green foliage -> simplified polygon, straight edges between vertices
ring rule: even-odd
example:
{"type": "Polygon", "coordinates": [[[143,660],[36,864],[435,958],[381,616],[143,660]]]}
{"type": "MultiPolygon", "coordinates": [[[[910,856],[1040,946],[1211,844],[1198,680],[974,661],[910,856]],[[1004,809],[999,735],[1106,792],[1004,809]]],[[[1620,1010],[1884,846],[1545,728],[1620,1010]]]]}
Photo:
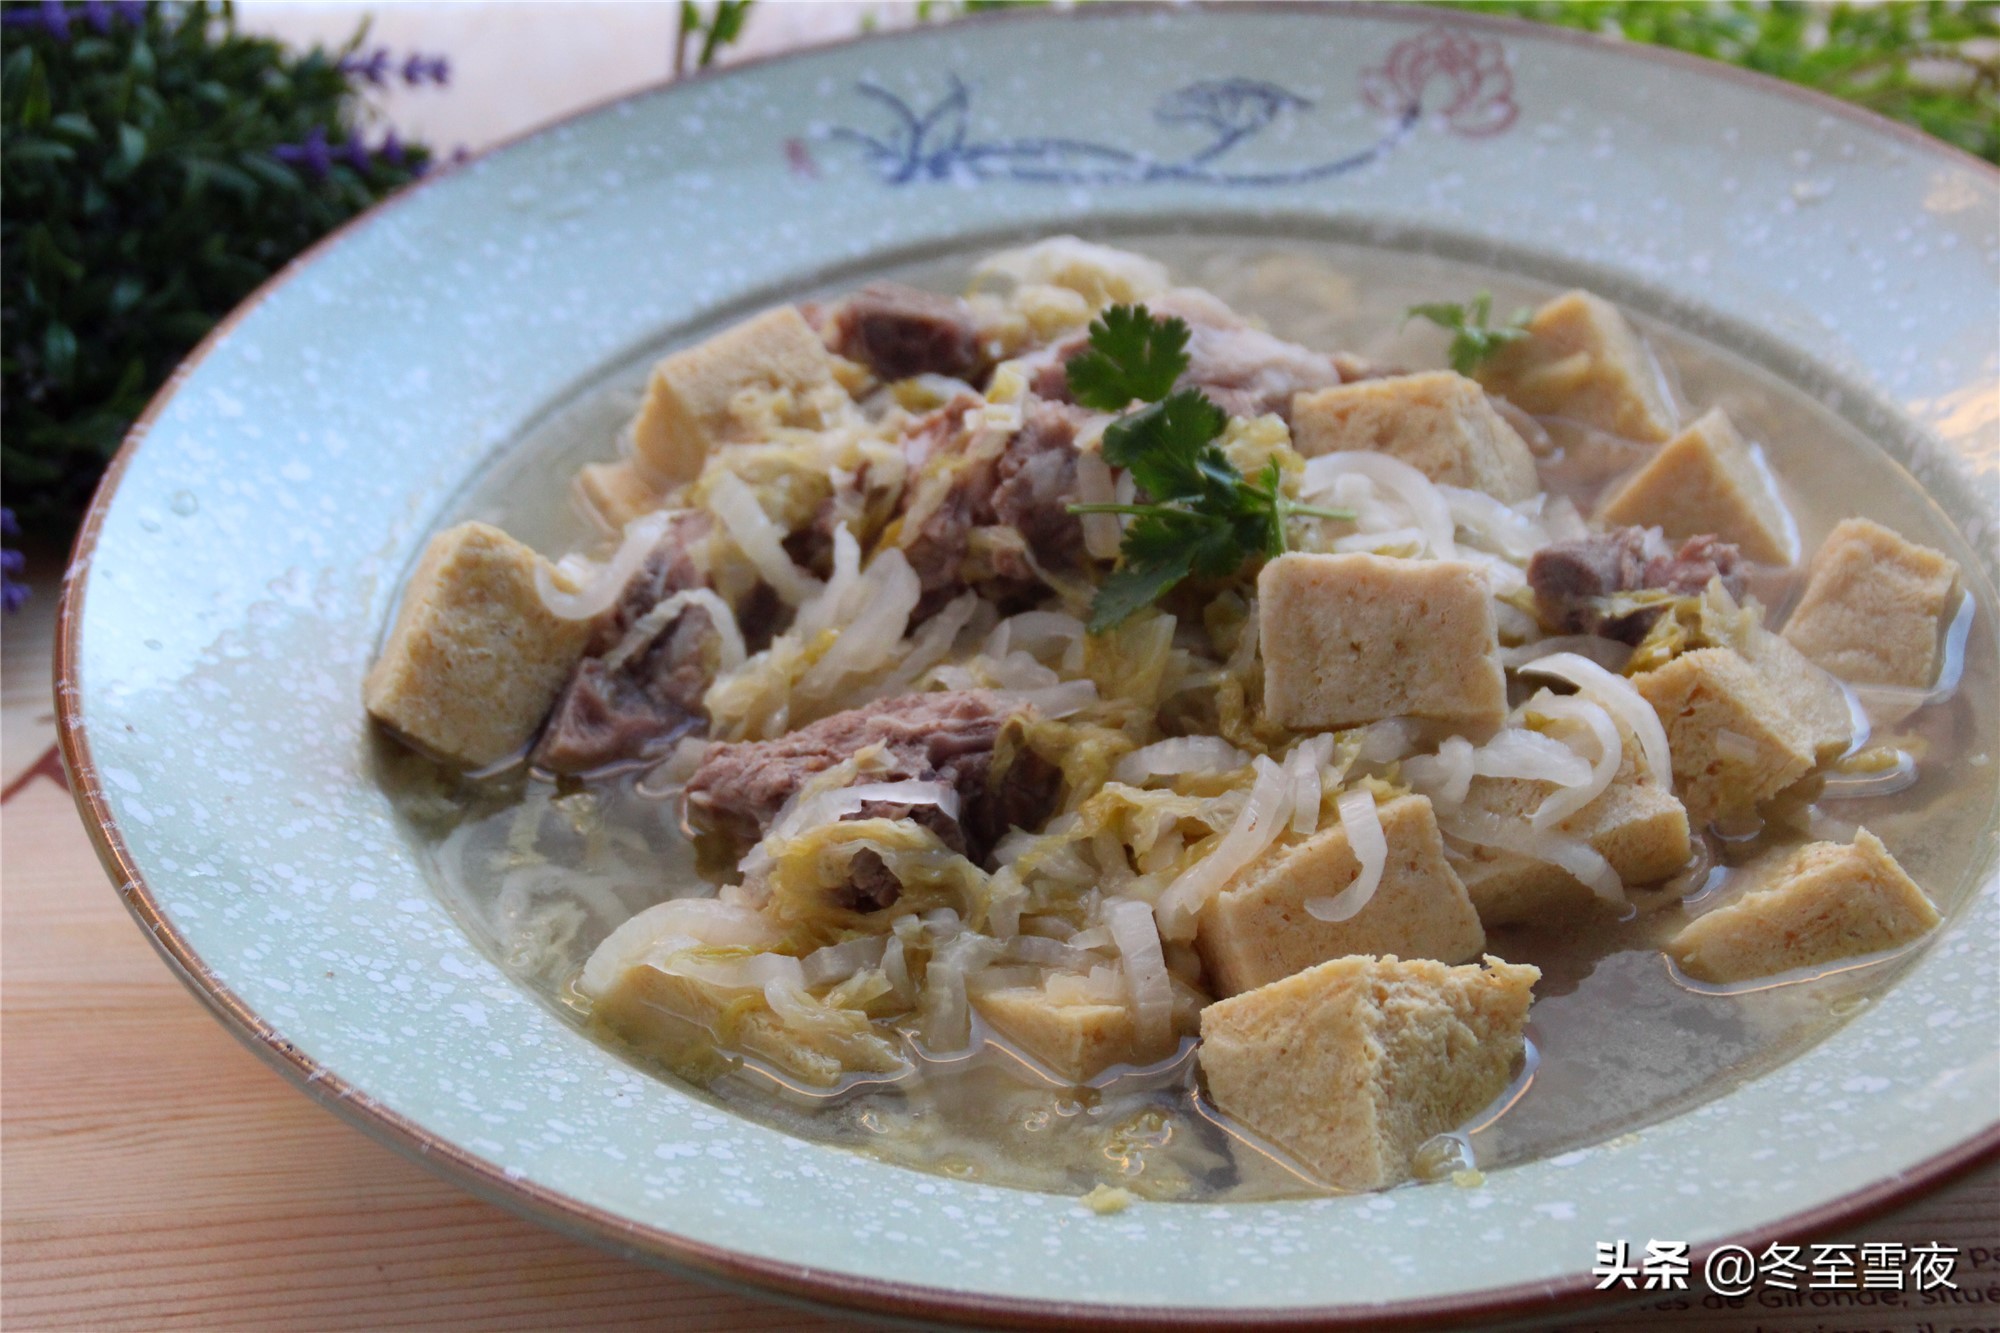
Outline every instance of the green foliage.
{"type": "Polygon", "coordinates": [[[73,8],[68,34],[16,20],[0,33],[0,183],[6,206],[0,221],[0,453],[8,502],[26,526],[59,533],[75,520],[107,458],[166,375],[222,316],[307,245],[416,175],[427,160],[421,149],[406,150],[401,163],[354,149],[316,169],[283,161],[273,150],[320,136],[338,146],[361,110],[335,55],[318,50],[294,56],[276,42],[240,35],[226,7],[121,6],[114,21],[92,26],[73,8]]]}
{"type": "Polygon", "coordinates": [[[673,64],[674,73],[677,77],[685,72],[690,44],[698,43],[696,66],[705,69],[712,64],[722,49],[740,39],[753,0],[716,0],[706,16],[694,0],[681,0],[673,64]]]}
{"type": "Polygon", "coordinates": [[[1066,366],[1071,395],[1086,405],[1113,412],[1138,399],[1148,405],[1117,418],[1103,432],[1103,458],[1111,465],[1127,469],[1149,500],[1141,504],[1081,504],[1068,506],[1075,513],[1115,513],[1133,516],[1121,543],[1121,566],[1103,582],[1093,603],[1090,631],[1109,630],[1162,596],[1188,576],[1224,577],[1257,555],[1275,556],[1286,549],[1286,524],[1293,514],[1346,519],[1347,512],[1298,506],[1285,495],[1281,470],[1273,461],[1260,476],[1261,486],[1249,483],[1216,444],[1226,427],[1228,416],[1198,389],[1173,390],[1172,386],[1188,367],[1188,328],[1179,318],[1156,320],[1144,306],[1113,306],[1089,328],[1089,347],[1071,359],[1066,366]]]}
{"type": "Polygon", "coordinates": [[[1839,97],[1916,127],[1991,162],[2000,163],[2000,7],[1991,0],[1890,0],[1886,3],[1829,3],[1819,0],[1470,0],[1458,7],[1519,17],[1650,43],[1732,63],[1839,97]]]}
{"type": "Polygon", "coordinates": [[[1460,374],[1469,376],[1504,345],[1526,336],[1525,326],[1531,312],[1519,311],[1507,324],[1489,328],[1491,293],[1482,292],[1468,304],[1428,303],[1408,307],[1404,319],[1422,318],[1453,333],[1447,352],[1450,365],[1460,374]]]}

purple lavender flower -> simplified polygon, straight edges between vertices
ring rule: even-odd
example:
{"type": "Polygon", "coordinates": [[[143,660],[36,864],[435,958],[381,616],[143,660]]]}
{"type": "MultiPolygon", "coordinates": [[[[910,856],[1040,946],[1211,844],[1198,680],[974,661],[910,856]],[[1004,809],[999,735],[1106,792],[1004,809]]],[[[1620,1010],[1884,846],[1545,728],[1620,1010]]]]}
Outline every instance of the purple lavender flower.
{"type": "Polygon", "coordinates": [[[344,143],[335,155],[358,172],[364,172],[372,165],[372,156],[359,131],[351,131],[344,143]]]}
{"type": "Polygon", "coordinates": [[[429,58],[413,52],[406,59],[402,68],[402,75],[406,83],[417,87],[427,80],[438,86],[444,86],[449,81],[449,67],[447,59],[441,56],[429,58]]]}
{"type": "Polygon", "coordinates": [[[82,16],[100,35],[108,35],[112,27],[113,12],[109,4],[102,0],[84,0],[81,9],[82,16]]]}
{"type": "Polygon", "coordinates": [[[358,77],[375,87],[383,86],[391,57],[387,48],[379,46],[365,56],[354,54],[342,57],[337,63],[337,71],[350,78],[358,77]]]}
{"type": "MultiPolygon", "coordinates": [[[[16,578],[25,571],[25,557],[21,551],[0,547],[0,611],[10,614],[17,610],[31,595],[30,586],[16,578]]],[[[11,509],[0,508],[0,536],[12,538],[19,535],[19,526],[11,509]]]]}
{"type": "Polygon", "coordinates": [[[21,5],[9,7],[0,16],[0,21],[11,26],[40,26],[58,40],[66,42],[70,36],[69,14],[66,5],[59,0],[44,0],[36,6],[21,5]]]}
{"type": "Polygon", "coordinates": [[[395,132],[391,129],[375,152],[379,160],[393,167],[401,167],[406,159],[405,147],[395,132]]]}
{"type": "Polygon", "coordinates": [[[327,141],[325,131],[320,126],[313,126],[302,143],[277,145],[270,151],[276,159],[289,165],[302,167],[310,178],[317,180],[325,178],[331,168],[333,156],[327,141]]]}

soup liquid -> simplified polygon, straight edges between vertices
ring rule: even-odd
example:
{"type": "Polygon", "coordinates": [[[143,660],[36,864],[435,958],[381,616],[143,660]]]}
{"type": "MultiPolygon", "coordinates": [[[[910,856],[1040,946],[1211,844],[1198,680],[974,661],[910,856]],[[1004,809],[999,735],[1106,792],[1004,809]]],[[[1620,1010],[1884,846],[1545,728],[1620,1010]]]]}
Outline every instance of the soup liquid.
{"type": "MultiPolygon", "coordinates": [[[[1528,1027],[1530,1058],[1508,1091],[1464,1130],[1422,1156],[1429,1175],[1474,1165],[1487,1171],[1625,1135],[1723,1094],[1819,1041],[1896,980],[1925,942],[1896,955],[1787,982],[1718,990],[1681,980],[1659,948],[1687,920],[1683,893],[1711,900],[1739,889],[1731,868],[1768,843],[1703,838],[1714,871],[1633,896],[1638,908],[1622,922],[1604,914],[1489,932],[1488,952],[1543,969],[1528,1027]]],[[[1109,1182],[1148,1197],[1211,1200],[1303,1196],[1331,1191],[1220,1116],[1198,1091],[1191,1039],[1173,1060],[1144,1070],[1113,1069],[1083,1089],[1059,1083],[977,1026],[970,1053],[919,1062],[914,1076],[817,1093],[752,1063],[697,1053],[672,1071],[728,1109],[803,1137],[851,1147],[906,1165],[988,1183],[1075,1193],[1109,1182]]],[[[569,984],[594,946],[625,917],[667,897],[707,893],[669,801],[647,795],[637,776],[564,791],[520,776],[458,787],[384,743],[380,759],[439,894],[484,952],[574,1023],[586,1017],[569,984]]],[[[1492,291],[1496,313],[1536,303],[1561,287],[1438,256],[1294,238],[1172,234],[1107,238],[1166,262],[1180,283],[1205,287],[1287,339],[1419,369],[1443,364],[1443,334],[1402,317],[1408,305],[1492,291]]],[[[1810,553],[1833,523],[1860,511],[1952,556],[1978,581],[1963,541],[1911,478],[1842,416],[1753,361],[1625,306],[1658,353],[1687,419],[1718,405],[1766,451],[1810,553]]],[[[1952,694],[1874,735],[1916,756],[1916,782],[1895,795],[1821,801],[1812,836],[1845,838],[1854,823],[1874,831],[1947,915],[1966,897],[1996,805],[1996,673],[1991,592],[1979,590],[1952,694]]],[[[595,536],[565,498],[579,464],[614,457],[616,434],[635,412],[646,369],[667,346],[698,340],[708,328],[685,330],[532,421],[447,518],[488,520],[551,555],[590,544],[595,536]]],[[[1564,456],[1544,464],[1544,484],[1588,503],[1635,456],[1603,441],[1563,440],[1564,456]]],[[[946,291],[960,290],[980,246],[958,257],[842,274],[798,295],[835,295],[878,275],[946,291]]],[[[1796,591],[1796,574],[1754,586],[1776,625],[1796,591]]]]}

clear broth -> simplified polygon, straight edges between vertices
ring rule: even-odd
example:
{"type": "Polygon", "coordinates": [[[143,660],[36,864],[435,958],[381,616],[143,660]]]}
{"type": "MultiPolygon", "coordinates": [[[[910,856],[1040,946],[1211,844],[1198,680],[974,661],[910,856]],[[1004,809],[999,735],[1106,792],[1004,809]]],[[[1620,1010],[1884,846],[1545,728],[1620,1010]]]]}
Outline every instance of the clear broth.
{"type": "MultiPolygon", "coordinates": [[[[1731,1091],[1819,1041],[1895,981],[1916,950],[1806,978],[1720,993],[1679,980],[1659,948],[1687,917],[1676,889],[1639,894],[1636,914],[1489,931],[1489,952],[1543,969],[1528,1029],[1533,1054],[1511,1088],[1433,1161],[1440,1171],[1475,1165],[1489,1171],[1625,1135],[1731,1091]]],[[[1083,1089],[1065,1085],[990,1033],[977,1030],[970,1054],[918,1061],[917,1073],[892,1083],[857,1082],[830,1094],[800,1088],[753,1062],[709,1058],[678,1067],[707,1096],[731,1110],[802,1137],[850,1147],[905,1165],[989,1183],[1078,1194],[1105,1182],[1151,1197],[1243,1201],[1331,1192],[1220,1116],[1199,1095],[1190,1040],[1173,1060],[1145,1070],[1113,1069],[1083,1089]]],[[[575,1024],[586,1025],[585,1008],[567,987],[591,949],[625,917],[669,895],[707,892],[669,804],[646,796],[637,774],[570,795],[520,776],[448,790],[434,771],[383,746],[382,774],[412,828],[437,891],[481,949],[575,1024]],[[509,849],[531,848],[551,864],[505,867],[509,849]]],[[[1332,242],[1160,234],[1117,241],[1167,262],[1180,282],[1205,287],[1286,338],[1418,368],[1442,364],[1442,335],[1402,319],[1407,305],[1490,289],[1501,312],[1542,299],[1559,288],[1454,260],[1332,242]]],[[[1632,311],[1666,365],[1684,409],[1724,406],[1747,436],[1762,443],[1796,517],[1806,553],[1837,520],[1860,511],[1955,556],[1978,583],[1959,536],[1911,478],[1836,411],[1747,358],[1632,311]]],[[[1954,693],[1885,732],[1919,759],[1915,784],[1891,796],[1822,801],[1823,828],[1866,822],[1948,915],[1965,895],[1982,834],[1994,821],[1996,668],[1991,600],[1979,602],[1954,693]]],[[[531,422],[447,518],[489,520],[550,554],[587,544],[593,533],[565,499],[576,466],[612,456],[656,347],[531,422]]],[[[830,294],[882,275],[946,291],[960,288],[968,254],[846,276],[819,289],[830,294]]],[[[1708,839],[1719,870],[1692,885],[1705,897],[1734,891],[1732,865],[1758,848],[1708,839]]],[[[1575,460],[1544,478],[1584,501],[1608,476],[1575,460]]],[[[1785,577],[1756,590],[1780,616],[1797,580],[1785,577]]]]}

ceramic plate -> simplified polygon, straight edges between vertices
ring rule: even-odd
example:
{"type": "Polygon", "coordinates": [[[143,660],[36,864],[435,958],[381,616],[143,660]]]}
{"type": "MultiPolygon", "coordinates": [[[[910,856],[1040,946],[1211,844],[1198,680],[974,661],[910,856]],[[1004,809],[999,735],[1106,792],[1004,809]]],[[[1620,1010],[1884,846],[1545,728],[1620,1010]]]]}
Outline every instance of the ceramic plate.
{"type": "Polygon", "coordinates": [[[882,1311],[1045,1323],[1416,1319],[1535,1310],[1588,1293],[1597,1240],[1683,1238],[1694,1250],[1847,1224],[1990,1154],[2000,1140],[2000,909],[1991,832],[1980,839],[1947,927],[1887,994],[1798,1058],[1724,1096],[1607,1142],[1493,1173],[1483,1186],[1237,1206],[1145,1204],[1101,1218],[1068,1199],[924,1176],[761,1128],[614,1059],[501,974],[441,909],[369,768],[359,682],[404,573],[430,532],[548,411],[690,332],[783,296],[898,264],[1053,232],[1313,238],[1484,264],[1541,281],[1587,285],[1805,388],[1876,444],[1866,463],[1964,566],[1979,605],[1971,656],[1992,662],[2000,369],[1995,172],[1919,135],[1722,67],[1506,23],[1392,8],[1230,8],[1035,16],[934,28],[794,55],[624,100],[514,144],[413,191],[349,228],[254,297],[189,361],[133,433],[82,535],[64,609],[60,702],[74,787],[126,901],[188,981],[245,1039],[337,1112],[488,1196],[642,1256],[739,1283],[882,1311]]]}

